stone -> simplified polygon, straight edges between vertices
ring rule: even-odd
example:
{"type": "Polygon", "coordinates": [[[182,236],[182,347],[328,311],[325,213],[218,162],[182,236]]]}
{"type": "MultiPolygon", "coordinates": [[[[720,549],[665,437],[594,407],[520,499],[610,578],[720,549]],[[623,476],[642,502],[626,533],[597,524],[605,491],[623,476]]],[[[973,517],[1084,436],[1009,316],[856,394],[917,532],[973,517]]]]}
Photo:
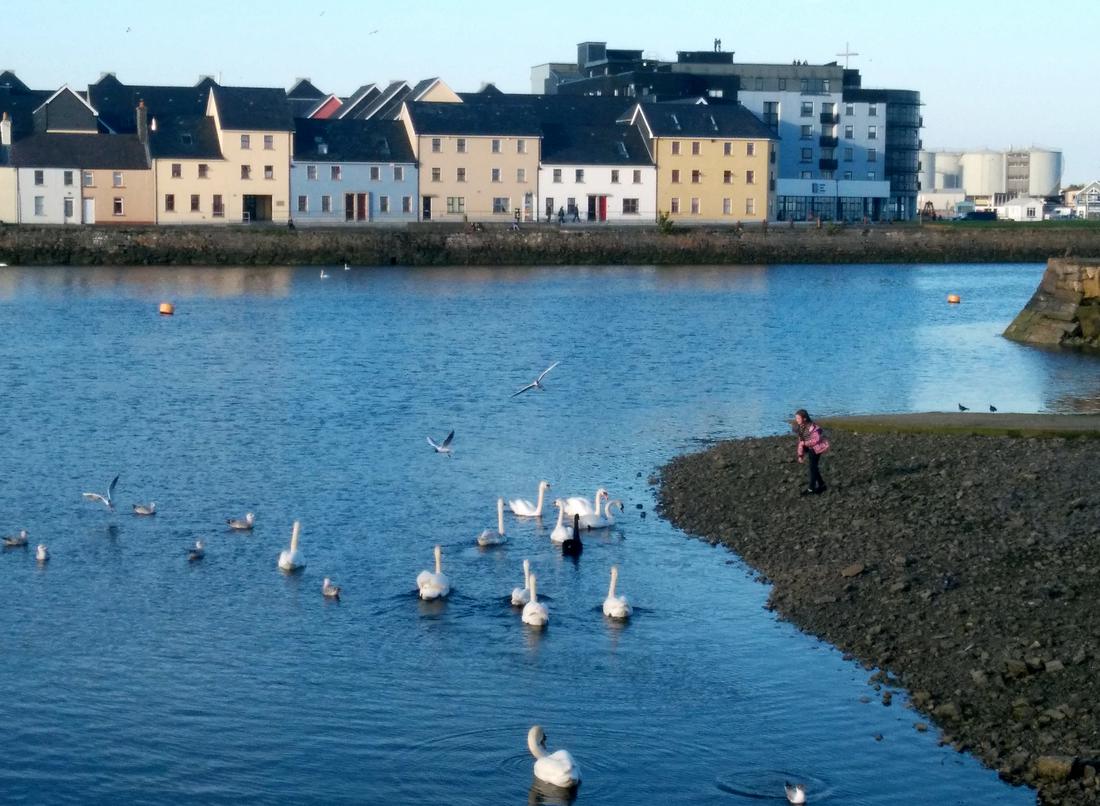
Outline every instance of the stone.
{"type": "Polygon", "coordinates": [[[1028,665],[1022,661],[1010,658],[1005,660],[1005,673],[1008,678],[1020,678],[1028,675],[1028,665]]]}
{"type": "Polygon", "coordinates": [[[961,717],[958,706],[952,702],[947,702],[939,705],[934,708],[932,713],[938,720],[951,722],[959,720],[961,717]]]}
{"type": "Polygon", "coordinates": [[[1059,660],[1055,659],[1045,663],[1044,670],[1048,673],[1056,673],[1064,670],[1064,664],[1059,660]]]}
{"type": "Polygon", "coordinates": [[[928,725],[923,722],[914,722],[914,728],[919,732],[926,732],[928,729],[928,725]]]}
{"type": "Polygon", "coordinates": [[[1071,776],[1074,760],[1073,756],[1045,755],[1036,759],[1034,772],[1037,778],[1044,781],[1058,782],[1067,780],[1071,776]]]}
{"type": "Polygon", "coordinates": [[[862,574],[866,569],[865,565],[860,562],[855,562],[843,568],[840,573],[843,578],[853,578],[862,574]]]}

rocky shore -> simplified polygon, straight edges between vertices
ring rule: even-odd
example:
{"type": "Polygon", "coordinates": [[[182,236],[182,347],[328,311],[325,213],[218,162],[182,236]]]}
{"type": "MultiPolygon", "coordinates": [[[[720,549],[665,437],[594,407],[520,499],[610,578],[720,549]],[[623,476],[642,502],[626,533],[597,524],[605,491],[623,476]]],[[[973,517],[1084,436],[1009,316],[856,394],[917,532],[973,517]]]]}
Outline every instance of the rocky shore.
{"type": "Polygon", "coordinates": [[[768,605],[803,630],[823,638],[875,670],[870,680],[890,707],[894,689],[907,688],[916,731],[937,725],[944,741],[981,759],[1008,781],[1035,787],[1039,804],[1100,803],[1100,499],[1097,468],[1100,430],[1094,419],[1074,436],[1055,431],[1044,437],[938,433],[933,421],[919,433],[870,433],[828,428],[832,448],[821,464],[830,489],[821,496],[800,496],[805,467],[796,463],[793,436],[747,439],[718,444],[706,451],[674,459],[661,470],[660,510],[674,525],[705,540],[728,545],[773,586],[768,605]]]}

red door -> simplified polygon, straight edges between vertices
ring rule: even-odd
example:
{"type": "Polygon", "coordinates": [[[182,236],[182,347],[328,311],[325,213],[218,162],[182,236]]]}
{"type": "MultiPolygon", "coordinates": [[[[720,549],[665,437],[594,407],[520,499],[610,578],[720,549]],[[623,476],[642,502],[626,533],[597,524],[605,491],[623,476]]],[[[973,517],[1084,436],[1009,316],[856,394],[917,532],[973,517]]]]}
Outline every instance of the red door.
{"type": "Polygon", "coordinates": [[[598,219],[600,221],[606,221],[607,217],[607,196],[599,196],[598,219]]]}
{"type": "Polygon", "coordinates": [[[367,217],[367,194],[363,193],[359,193],[357,196],[357,211],[356,215],[357,221],[365,221],[367,217]]]}

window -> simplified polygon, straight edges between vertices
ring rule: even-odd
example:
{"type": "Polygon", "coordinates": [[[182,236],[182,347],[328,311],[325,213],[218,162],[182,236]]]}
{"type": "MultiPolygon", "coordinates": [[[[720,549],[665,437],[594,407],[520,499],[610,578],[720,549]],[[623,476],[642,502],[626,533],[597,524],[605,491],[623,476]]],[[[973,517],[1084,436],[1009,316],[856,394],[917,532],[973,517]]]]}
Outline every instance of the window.
{"type": "Polygon", "coordinates": [[[164,212],[175,212],[175,199],[174,194],[166,194],[164,198],[164,212]]]}
{"type": "Polygon", "coordinates": [[[809,89],[809,80],[806,78],[802,78],[800,81],[800,92],[807,92],[809,89]]]}
{"type": "Polygon", "coordinates": [[[674,197],[670,199],[670,213],[675,214],[679,213],[680,209],[679,199],[678,197],[674,197]]]}
{"type": "Polygon", "coordinates": [[[402,196],[402,213],[411,213],[412,209],[412,196],[402,196]]]}
{"type": "Polygon", "coordinates": [[[801,125],[801,139],[805,140],[813,138],[813,129],[812,125],[801,125]]]}
{"type": "Polygon", "coordinates": [[[732,215],[732,199],[727,197],[723,199],[723,210],[722,208],[723,215],[732,215]]]}
{"type": "Polygon", "coordinates": [[[74,217],[74,198],[68,197],[63,200],[63,218],[68,219],[74,217]]]}
{"type": "Polygon", "coordinates": [[[447,197],[447,212],[450,214],[459,214],[464,213],[465,208],[464,205],[464,197],[447,197]]]}
{"type": "Polygon", "coordinates": [[[754,215],[756,211],[755,204],[755,198],[750,197],[746,199],[746,205],[745,210],[746,214],[750,215],[754,215]]]}
{"type": "Polygon", "coordinates": [[[753,142],[747,142],[746,145],[746,155],[752,157],[750,156],[755,156],[756,152],[755,143],[753,142]]]}
{"type": "Polygon", "coordinates": [[[379,197],[379,207],[380,213],[390,213],[390,201],[389,196],[383,195],[379,197]]]}
{"type": "Polygon", "coordinates": [[[371,181],[380,181],[380,166],[370,166],[369,171],[369,176],[371,181]]]}
{"type": "Polygon", "coordinates": [[[680,173],[679,169],[673,169],[671,172],[671,183],[680,183],[680,173]]]}
{"type": "Polygon", "coordinates": [[[853,160],[853,148],[849,147],[844,147],[844,160],[849,162],[853,160]]]}
{"type": "Polygon", "coordinates": [[[240,176],[242,180],[251,180],[251,165],[240,165],[240,176]]]}
{"type": "Polygon", "coordinates": [[[799,179],[812,179],[812,171],[801,171],[799,175],[799,179]]]}
{"type": "Polygon", "coordinates": [[[575,183],[584,183],[584,169],[575,169],[575,183]]]}
{"type": "Polygon", "coordinates": [[[264,179],[269,180],[274,179],[274,167],[271,165],[264,165],[264,179]]]}
{"type": "Polygon", "coordinates": [[[763,77],[755,77],[755,89],[758,91],[762,91],[764,87],[764,82],[763,77]]]}
{"type": "Polygon", "coordinates": [[[501,168],[491,168],[491,181],[495,183],[501,182],[501,168]]]}
{"type": "Polygon", "coordinates": [[[843,179],[846,180],[851,180],[852,178],[852,172],[850,171],[845,171],[843,174],[843,179]]]}
{"type": "Polygon", "coordinates": [[[525,139],[517,139],[517,154],[524,154],[527,152],[525,139]]]}
{"type": "Polygon", "coordinates": [[[89,171],[85,171],[83,174],[83,187],[94,187],[94,176],[93,172],[89,171]]]}
{"type": "Polygon", "coordinates": [[[733,170],[727,170],[723,172],[723,184],[733,184],[733,170]]]}
{"type": "Polygon", "coordinates": [[[193,142],[192,134],[188,132],[185,132],[180,134],[181,144],[190,146],[193,142]]]}
{"type": "Polygon", "coordinates": [[[498,139],[492,139],[491,144],[491,153],[500,153],[501,147],[501,141],[498,139]]]}
{"type": "Polygon", "coordinates": [[[317,165],[307,165],[306,168],[307,180],[316,180],[318,176],[317,169],[317,165]]]}
{"type": "Polygon", "coordinates": [[[118,188],[124,186],[123,173],[117,171],[112,173],[112,186],[118,188]]]}
{"type": "Polygon", "coordinates": [[[854,126],[849,124],[844,126],[844,137],[847,139],[852,139],[854,136],[854,126]]]}
{"type": "Polygon", "coordinates": [[[732,143],[727,141],[723,145],[723,152],[724,156],[732,156],[732,143]]]}
{"type": "Polygon", "coordinates": [[[828,93],[830,90],[830,79],[822,79],[822,91],[828,93]]]}
{"type": "Polygon", "coordinates": [[[242,134],[240,137],[240,148],[243,150],[250,150],[250,135],[246,134],[242,134]]]}
{"type": "Polygon", "coordinates": [[[672,141],[671,146],[671,151],[672,155],[680,155],[680,141],[672,141]]]}
{"type": "Polygon", "coordinates": [[[868,106],[868,117],[877,117],[877,105],[872,104],[868,106]]]}
{"type": "Polygon", "coordinates": [[[567,200],[566,212],[570,214],[576,209],[576,199],[573,197],[569,197],[567,200]]]}
{"type": "Polygon", "coordinates": [[[701,152],[701,145],[699,141],[692,141],[692,155],[699,155],[701,152]]]}
{"type": "Polygon", "coordinates": [[[746,184],[755,184],[755,171],[749,169],[746,173],[746,184]]]}
{"type": "MultiPolygon", "coordinates": [[[[198,178],[205,179],[209,177],[209,165],[205,163],[200,163],[198,166],[198,178]]],[[[316,172],[314,168],[314,178],[316,178],[316,172]]]]}
{"type": "Polygon", "coordinates": [[[692,170],[691,175],[691,180],[693,184],[699,184],[701,181],[701,171],[697,170],[692,170]]]}
{"type": "Polygon", "coordinates": [[[263,137],[263,144],[265,150],[274,150],[274,139],[273,135],[269,134],[265,134],[263,137]]]}
{"type": "Polygon", "coordinates": [[[724,93],[723,89],[718,89],[710,88],[707,93],[709,97],[720,98],[724,97],[724,93]]]}
{"type": "Polygon", "coordinates": [[[698,197],[691,197],[691,214],[696,215],[700,214],[700,201],[698,197]]]}
{"type": "Polygon", "coordinates": [[[825,115],[831,116],[835,114],[835,104],[832,102],[823,102],[821,109],[822,114],[825,115]]]}
{"type": "Polygon", "coordinates": [[[620,171],[617,169],[611,169],[611,183],[616,184],[620,183],[620,171]]]}
{"type": "Polygon", "coordinates": [[[332,199],[331,195],[321,195],[321,213],[332,213],[332,199]]]}
{"type": "Polygon", "coordinates": [[[507,214],[509,211],[509,199],[506,197],[493,197],[493,214],[507,214]]]}
{"type": "Polygon", "coordinates": [[[431,182],[441,182],[441,168],[437,167],[433,167],[431,170],[431,182]]]}
{"type": "Polygon", "coordinates": [[[867,152],[867,162],[877,162],[877,149],[870,148],[867,152]]]}
{"type": "Polygon", "coordinates": [[[34,186],[44,186],[44,170],[34,170],[34,186]]]}
{"type": "Polygon", "coordinates": [[[518,168],[516,172],[516,181],[519,183],[526,183],[526,168],[518,168]]]}
{"type": "Polygon", "coordinates": [[[44,216],[44,196],[34,196],[34,215],[39,216],[44,216]]]}
{"type": "Polygon", "coordinates": [[[629,215],[638,214],[639,210],[639,199],[635,198],[624,198],[622,202],[622,214],[629,215]]]}
{"type": "Polygon", "coordinates": [[[191,212],[200,212],[200,198],[199,194],[190,194],[190,208],[191,212]]]}
{"type": "Polygon", "coordinates": [[[562,169],[557,168],[553,169],[552,180],[555,183],[561,183],[562,179],[562,169]]]}
{"type": "Polygon", "coordinates": [[[854,104],[845,104],[845,116],[853,116],[855,113],[854,108],[854,104]]]}
{"type": "Polygon", "coordinates": [[[801,151],[800,162],[811,162],[813,157],[813,148],[802,148],[801,151]]]}
{"type": "Polygon", "coordinates": [[[868,126],[868,139],[873,140],[877,139],[877,126],[868,126]]]}
{"type": "Polygon", "coordinates": [[[633,184],[642,184],[642,171],[639,169],[633,171],[633,184]]]}
{"type": "Polygon", "coordinates": [[[456,141],[456,149],[457,153],[467,153],[467,142],[465,138],[458,138],[456,141]]]}
{"type": "Polygon", "coordinates": [[[1026,217],[1033,220],[1036,216],[1036,208],[1032,207],[1028,207],[1026,210],[1026,217]]]}
{"type": "Polygon", "coordinates": [[[434,153],[440,153],[442,150],[441,138],[432,138],[431,143],[431,151],[434,153]]]}
{"type": "MultiPolygon", "coordinates": [[[[115,216],[124,216],[124,199],[120,197],[114,197],[112,205],[112,214],[115,216]]],[[[71,217],[71,210],[67,212],[67,217],[71,217]]],[[[71,204],[71,200],[65,200],[71,204]]]]}
{"type": "Polygon", "coordinates": [[[462,183],[466,182],[467,175],[466,172],[466,168],[461,167],[456,169],[456,181],[462,183]]]}
{"type": "Polygon", "coordinates": [[[212,215],[215,217],[224,217],[225,213],[223,199],[220,194],[214,194],[212,202],[212,215]]]}
{"type": "Polygon", "coordinates": [[[397,166],[396,164],[393,168],[393,181],[398,182],[404,181],[404,166],[397,166]]]}
{"type": "Polygon", "coordinates": [[[342,167],[339,165],[331,165],[330,168],[330,179],[333,181],[342,181],[342,167]]]}
{"type": "Polygon", "coordinates": [[[305,195],[299,195],[297,198],[297,213],[308,213],[308,197],[305,195]]]}
{"type": "Polygon", "coordinates": [[[870,181],[875,181],[876,179],[876,172],[874,171],[868,171],[867,175],[867,179],[870,181]]]}
{"type": "Polygon", "coordinates": [[[74,173],[72,170],[65,170],[63,173],[63,186],[73,186],[74,173]]]}
{"type": "MultiPolygon", "coordinates": [[[[801,117],[812,117],[813,113],[813,103],[809,101],[802,101],[801,104],[801,117]]],[[[803,79],[803,84],[807,81],[803,79]]]]}

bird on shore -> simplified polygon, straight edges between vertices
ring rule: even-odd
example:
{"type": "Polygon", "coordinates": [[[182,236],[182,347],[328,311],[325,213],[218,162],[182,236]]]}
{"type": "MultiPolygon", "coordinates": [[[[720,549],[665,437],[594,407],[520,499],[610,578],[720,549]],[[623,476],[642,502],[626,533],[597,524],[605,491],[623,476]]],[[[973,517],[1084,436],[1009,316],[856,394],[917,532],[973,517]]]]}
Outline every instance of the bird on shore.
{"type": "Polygon", "coordinates": [[[116,475],[109,485],[106,495],[90,492],[84,492],[83,497],[88,500],[101,502],[110,510],[114,510],[113,501],[113,494],[120,475],[116,475]]]}
{"type": "Polygon", "coordinates": [[[156,503],[151,501],[148,505],[140,504],[136,504],[132,505],[133,513],[140,516],[152,516],[156,514],[156,503]]]}
{"type": "Polygon", "coordinates": [[[253,529],[254,523],[254,514],[251,512],[247,512],[243,519],[239,519],[231,518],[226,520],[228,528],[232,530],[243,531],[249,531],[253,529]]]}
{"type": "Polygon", "coordinates": [[[538,375],[536,379],[511,395],[511,397],[515,397],[531,389],[545,390],[542,381],[549,372],[559,365],[560,361],[556,361],[538,375]]]}
{"type": "Polygon", "coordinates": [[[28,545],[27,531],[25,529],[20,531],[17,535],[11,536],[7,536],[3,538],[3,544],[4,548],[13,548],[24,547],[28,545]]]}
{"type": "Polygon", "coordinates": [[[194,546],[190,547],[187,552],[187,557],[190,562],[200,561],[205,557],[204,544],[202,540],[196,540],[194,546]]]}
{"type": "Polygon", "coordinates": [[[998,410],[994,405],[990,404],[989,407],[989,411],[992,413],[996,413],[998,410]]]}
{"type": "Polygon", "coordinates": [[[958,410],[961,412],[969,411],[969,408],[965,406],[960,403],[958,403],[958,410]]]}
{"type": "Polygon", "coordinates": [[[330,578],[326,577],[323,580],[322,589],[322,593],[325,598],[340,600],[341,588],[342,587],[332,584],[330,578]]]}
{"type": "Polygon", "coordinates": [[[789,803],[794,804],[804,804],[806,801],[805,787],[801,784],[791,784],[786,781],[784,786],[786,797],[789,803]]]}
{"type": "Polygon", "coordinates": [[[568,556],[579,557],[583,551],[583,545],[580,535],[579,515],[574,515],[572,536],[561,544],[562,548],[562,554],[568,556]]]}
{"type": "Polygon", "coordinates": [[[438,453],[445,454],[450,458],[453,454],[453,449],[451,446],[454,436],[454,430],[450,430],[452,431],[443,439],[441,443],[436,443],[430,436],[426,438],[429,445],[438,453]]]}

